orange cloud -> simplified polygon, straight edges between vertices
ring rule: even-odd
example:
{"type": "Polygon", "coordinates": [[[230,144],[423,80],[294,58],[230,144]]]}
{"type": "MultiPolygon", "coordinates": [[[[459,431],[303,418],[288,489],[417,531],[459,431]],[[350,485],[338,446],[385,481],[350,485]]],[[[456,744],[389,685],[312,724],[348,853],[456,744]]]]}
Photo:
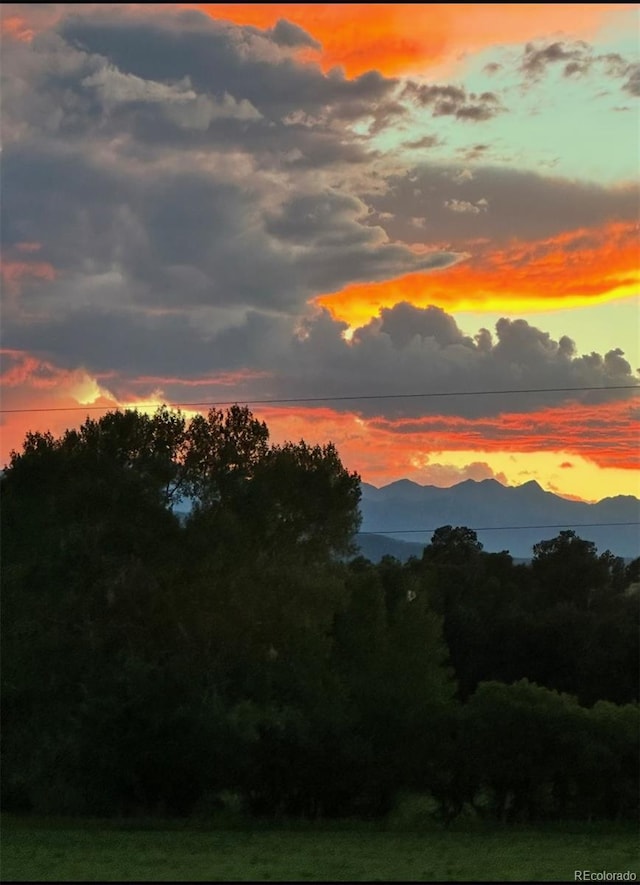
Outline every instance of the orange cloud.
{"type": "MultiPolygon", "coordinates": [[[[322,44],[321,65],[326,70],[337,65],[342,66],[350,78],[373,68],[388,76],[422,72],[447,60],[456,60],[464,53],[478,51],[493,45],[517,43],[562,32],[570,37],[589,39],[620,10],[635,9],[635,4],[593,4],[577,6],[572,4],[253,4],[192,4],[214,17],[263,28],[271,27],[282,17],[305,29],[322,44]]],[[[307,53],[310,58],[318,54],[307,53]]]]}
{"type": "Polygon", "coordinates": [[[273,442],[304,439],[311,444],[334,441],[345,466],[358,471],[364,481],[380,486],[402,477],[437,485],[449,485],[468,477],[478,479],[493,475],[498,481],[521,484],[524,465],[529,479],[534,477],[547,489],[554,483],[557,493],[583,500],[597,500],[615,494],[639,494],[638,410],[633,401],[585,406],[577,404],[540,410],[526,415],[507,414],[495,419],[470,419],[438,415],[406,420],[364,419],[351,412],[338,412],[327,406],[317,407],[255,406],[253,411],[268,424],[273,442]],[[574,470],[558,472],[558,454],[572,457],[574,470]],[[478,461],[484,462],[484,471],[478,472],[478,461]]]}
{"type": "Polygon", "coordinates": [[[3,37],[12,39],[21,42],[29,42],[33,39],[34,31],[28,26],[25,18],[17,15],[13,15],[2,19],[0,22],[0,32],[3,37]]]}
{"type": "Polygon", "coordinates": [[[12,296],[17,296],[21,290],[22,279],[31,278],[47,280],[51,281],[57,277],[57,271],[49,262],[3,260],[0,266],[0,276],[8,294],[12,296]]]}
{"type": "Polygon", "coordinates": [[[88,405],[101,407],[105,411],[117,405],[114,397],[98,383],[96,379],[83,369],[63,369],[48,361],[22,351],[5,349],[0,351],[2,366],[0,381],[2,388],[2,411],[0,415],[0,424],[2,431],[0,454],[0,467],[7,463],[12,449],[20,450],[27,431],[50,431],[59,436],[68,428],[84,421],[88,413],[82,407],[88,405]]]}
{"type": "MultiPolygon", "coordinates": [[[[640,414],[636,397],[614,403],[596,404],[571,403],[524,414],[508,413],[492,418],[469,419],[458,416],[425,415],[416,418],[390,419],[383,417],[365,418],[353,411],[344,412],[323,406],[252,405],[254,414],[267,422],[273,442],[304,439],[310,444],[334,442],[346,467],[359,472],[364,481],[381,485],[403,476],[440,485],[448,485],[467,477],[482,478],[492,475],[501,481],[520,482],[516,464],[511,465],[510,454],[533,469],[537,478],[550,489],[552,481],[563,495],[579,492],[581,498],[598,499],[607,494],[631,492],[637,485],[640,455],[637,444],[640,414]],[[570,456],[575,469],[558,471],[570,456]]],[[[138,407],[150,411],[166,400],[160,391],[147,395],[133,393],[116,397],[103,386],[106,376],[94,377],[83,369],[63,369],[23,351],[3,351],[0,467],[7,463],[11,449],[20,450],[27,431],[51,431],[55,436],[111,409],[138,407]]],[[[208,408],[182,409],[188,417],[208,408]]],[[[140,379],[130,379],[129,390],[138,390],[140,379]]]]}
{"type": "MultiPolygon", "coordinates": [[[[78,426],[89,416],[96,418],[110,410],[121,408],[138,408],[152,413],[159,406],[170,401],[161,387],[167,385],[175,389],[200,387],[204,388],[201,400],[230,399],[224,388],[236,386],[255,379],[265,377],[269,373],[244,370],[218,373],[212,376],[190,379],[153,376],[143,376],[123,381],[112,371],[92,375],[83,368],[66,369],[36,355],[13,349],[0,349],[1,364],[0,383],[2,390],[0,466],[6,464],[12,449],[20,450],[27,431],[50,431],[58,436],[68,428],[78,426]],[[117,379],[117,394],[104,385],[117,379]],[[224,394],[211,392],[214,387],[223,388],[224,394]]],[[[188,417],[208,409],[182,408],[183,413],[188,417]]],[[[194,393],[181,399],[195,399],[194,393]]]]}
{"type": "Polygon", "coordinates": [[[471,419],[458,416],[430,415],[412,419],[363,418],[352,412],[338,412],[328,406],[318,407],[255,406],[251,409],[268,424],[274,442],[304,438],[308,443],[322,443],[332,440],[338,448],[344,463],[360,472],[364,479],[371,482],[385,482],[414,473],[416,453],[472,451],[482,454],[513,452],[525,453],[564,452],[589,460],[602,469],[621,469],[634,472],[640,468],[640,454],[637,443],[639,426],[637,400],[613,403],[586,405],[577,403],[540,409],[532,413],[511,413],[492,418],[471,419]]]}
{"type": "Polygon", "coordinates": [[[534,412],[520,413],[505,413],[493,418],[470,419],[459,416],[444,416],[430,415],[415,419],[396,419],[376,418],[367,422],[370,429],[394,434],[395,445],[402,445],[399,435],[406,436],[409,446],[415,447],[420,439],[431,449],[437,451],[474,450],[484,452],[565,452],[575,454],[593,462],[602,468],[636,470],[640,469],[640,452],[638,442],[640,412],[637,397],[622,401],[596,404],[569,403],[561,406],[542,408],[534,412]]]}
{"type": "MultiPolygon", "coordinates": [[[[494,452],[501,451],[574,453],[603,467],[639,469],[640,451],[637,444],[640,427],[640,402],[637,396],[629,395],[625,399],[607,403],[585,403],[571,402],[522,413],[516,411],[480,418],[433,414],[405,418],[363,417],[356,411],[339,411],[328,405],[316,406],[267,404],[250,407],[266,420],[276,441],[304,438],[311,442],[324,442],[331,439],[353,453],[352,463],[365,461],[372,469],[398,476],[407,464],[407,454],[417,451],[463,451],[494,452]]],[[[156,377],[129,379],[128,392],[115,395],[102,385],[113,373],[98,377],[90,374],[84,368],[66,369],[21,350],[1,350],[2,364],[0,380],[3,389],[2,416],[5,427],[9,420],[19,423],[21,439],[26,430],[47,428],[52,415],[60,409],[65,427],[85,418],[84,406],[90,411],[121,407],[148,406],[170,401],[160,390],[144,396],[138,391],[141,384],[161,380],[156,377]]],[[[172,384],[191,384],[177,379],[166,379],[172,384]]],[[[571,461],[563,460],[559,467],[573,466],[571,461]]],[[[210,392],[203,399],[210,402],[216,399],[210,392]]],[[[219,384],[231,378],[215,376],[219,384]]],[[[240,381],[246,376],[240,371],[235,377],[240,381]]],[[[206,411],[206,405],[196,411],[206,411]]]]}
{"type": "Polygon", "coordinates": [[[637,292],[640,279],[637,242],[637,224],[613,222],[598,230],[579,230],[563,233],[550,239],[528,243],[518,242],[493,251],[488,244],[476,244],[473,258],[449,268],[407,275],[390,281],[353,284],[337,293],[319,296],[315,302],[328,309],[334,317],[355,326],[365,323],[383,307],[391,307],[401,301],[408,301],[418,307],[436,305],[449,311],[472,310],[503,311],[507,312],[569,308],[611,301],[637,292]]]}

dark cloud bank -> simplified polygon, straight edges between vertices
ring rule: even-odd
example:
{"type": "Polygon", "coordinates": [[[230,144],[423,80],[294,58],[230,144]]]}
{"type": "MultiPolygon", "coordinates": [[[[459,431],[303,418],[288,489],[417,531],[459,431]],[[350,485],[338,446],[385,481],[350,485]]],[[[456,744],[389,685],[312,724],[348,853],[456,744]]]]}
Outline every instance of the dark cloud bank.
{"type": "MultiPolygon", "coordinates": [[[[345,325],[309,310],[309,299],[356,282],[382,280],[452,264],[465,256],[454,251],[413,251],[418,219],[427,242],[546,237],[563,230],[636,216],[638,195],[630,189],[612,189],[488,167],[463,175],[459,167],[422,166],[400,173],[396,160],[373,151],[361,126],[373,132],[417,104],[470,125],[505,111],[496,93],[470,94],[458,86],[403,83],[371,71],[353,80],[295,60],[295,49],[316,46],[312,36],[283,19],[268,31],[217,22],[195,11],[157,12],[152,19],[111,7],[107,13],[74,14],[29,44],[7,42],[3,60],[4,172],[2,223],[5,256],[16,256],[22,243],[40,244],[38,259],[55,269],[55,280],[24,278],[20,298],[6,309],[2,336],[6,347],[36,351],[59,365],[119,373],[122,386],[135,374],[186,377],[245,367],[270,373],[253,395],[317,396],[636,383],[621,352],[580,357],[567,337],[558,342],[521,320],[499,322],[494,338],[484,329],[474,338],[466,337],[443,310],[399,304],[356,331],[350,343],[343,338],[345,325]]],[[[433,410],[475,415],[557,401],[546,395],[516,403],[512,397],[433,401],[433,410]]],[[[524,59],[532,76],[551,61],[584,62],[561,49],[532,50],[524,59]]],[[[388,415],[432,408],[425,402],[387,401],[388,415]]]]}

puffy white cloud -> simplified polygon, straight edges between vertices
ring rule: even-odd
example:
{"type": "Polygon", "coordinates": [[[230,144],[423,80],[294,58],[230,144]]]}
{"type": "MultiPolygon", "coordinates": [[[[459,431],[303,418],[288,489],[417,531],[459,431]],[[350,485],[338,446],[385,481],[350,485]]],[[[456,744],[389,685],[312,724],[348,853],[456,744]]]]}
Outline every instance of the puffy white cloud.
{"type": "Polygon", "coordinates": [[[467,201],[454,199],[446,200],[444,202],[444,206],[452,212],[478,214],[487,210],[488,206],[488,201],[482,197],[476,204],[467,201]]]}
{"type": "Polygon", "coordinates": [[[172,85],[150,80],[146,80],[131,74],[125,74],[112,65],[106,65],[97,71],[81,80],[81,86],[96,89],[105,103],[112,104],[135,102],[183,103],[195,100],[197,96],[195,92],[191,89],[189,79],[185,78],[178,83],[172,85]]]}

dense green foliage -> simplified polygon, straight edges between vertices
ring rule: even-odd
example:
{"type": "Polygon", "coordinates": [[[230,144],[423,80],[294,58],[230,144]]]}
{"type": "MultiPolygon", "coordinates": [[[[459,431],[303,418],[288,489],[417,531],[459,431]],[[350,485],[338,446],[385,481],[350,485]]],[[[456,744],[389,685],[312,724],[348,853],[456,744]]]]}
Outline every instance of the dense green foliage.
{"type": "Polygon", "coordinates": [[[503,820],[634,817],[638,808],[638,561],[627,565],[568,531],[535,546],[532,565],[516,567],[508,553],[485,554],[471,529],[442,526],[418,561],[348,559],[359,522],[359,477],[344,468],[333,445],[269,444],[268,428],[243,407],[192,419],[161,409],[152,417],[135,412],[111,413],[58,438],[31,433],[2,476],[3,612],[3,808],[90,815],[185,814],[219,805],[230,795],[252,814],[322,817],[387,815],[403,790],[429,793],[446,822],[466,810],[503,820]],[[184,519],[173,508],[187,497],[194,506],[184,519]]]}

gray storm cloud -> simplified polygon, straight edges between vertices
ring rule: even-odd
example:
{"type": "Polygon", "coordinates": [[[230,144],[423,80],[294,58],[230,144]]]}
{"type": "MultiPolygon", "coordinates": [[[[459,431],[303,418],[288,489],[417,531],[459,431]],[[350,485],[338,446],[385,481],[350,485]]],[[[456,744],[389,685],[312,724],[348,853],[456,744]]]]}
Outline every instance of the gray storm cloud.
{"type": "Polygon", "coordinates": [[[628,397],[626,391],[543,392],[552,388],[608,387],[620,385],[636,388],[640,382],[620,350],[580,355],[568,335],[557,340],[521,319],[500,319],[494,333],[482,328],[475,336],[463,335],[454,318],[438,307],[417,308],[407,303],[399,303],[355,331],[350,341],[344,338],[345,325],[322,310],[296,324],[289,318],[251,311],[234,321],[227,315],[224,330],[210,334],[186,315],[173,317],[79,311],[55,322],[23,324],[10,329],[15,347],[40,353],[72,368],[80,364],[99,374],[117,366],[124,386],[129,375],[193,377],[224,370],[247,369],[265,374],[242,393],[253,398],[337,397],[332,407],[358,411],[367,416],[405,417],[435,414],[471,417],[496,416],[503,412],[525,412],[571,399],[593,403],[628,397]],[[343,397],[389,396],[397,394],[439,394],[433,398],[339,400],[343,397]],[[472,396],[476,392],[512,390],[537,391],[520,396],[512,394],[472,396]],[[439,396],[467,392],[468,396],[439,396]]]}
{"type": "Polygon", "coordinates": [[[375,218],[393,239],[410,242],[416,239],[412,219],[420,218],[426,233],[443,240],[457,242],[484,236],[497,243],[518,239],[525,240],[544,239],[563,231],[603,225],[613,218],[631,221],[636,219],[638,212],[637,189],[633,184],[611,187],[573,180],[545,176],[532,172],[478,165],[470,175],[456,166],[424,164],[391,178],[386,192],[367,196],[368,201],[375,211],[375,218]]]}
{"type": "Polygon", "coordinates": [[[302,30],[282,20],[270,31],[239,27],[190,11],[160,13],[150,21],[113,9],[110,14],[74,15],[62,19],[55,32],[43,32],[29,45],[11,44],[4,59],[5,111],[9,136],[4,156],[3,237],[9,249],[22,242],[41,243],[39,258],[56,269],[57,279],[48,290],[26,280],[23,304],[30,315],[46,312],[48,304],[72,311],[92,301],[96,279],[108,276],[113,304],[129,302],[150,308],[232,307],[299,314],[314,295],[340,289],[350,282],[382,279],[455,263],[459,256],[448,252],[421,254],[390,240],[384,229],[370,220],[368,207],[351,189],[350,170],[370,175],[371,153],[349,126],[360,119],[397,113],[389,99],[397,84],[373,71],[351,81],[339,73],[323,74],[319,67],[295,62],[290,49],[314,43],[302,30]]]}

